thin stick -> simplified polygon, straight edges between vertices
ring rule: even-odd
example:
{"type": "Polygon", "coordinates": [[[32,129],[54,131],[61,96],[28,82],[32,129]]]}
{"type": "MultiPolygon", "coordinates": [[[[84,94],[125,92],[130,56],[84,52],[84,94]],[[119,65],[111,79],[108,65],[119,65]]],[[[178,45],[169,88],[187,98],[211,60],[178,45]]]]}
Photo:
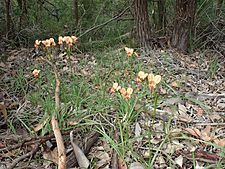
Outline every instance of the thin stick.
{"type": "Polygon", "coordinates": [[[56,66],[53,64],[48,60],[42,57],[41,59],[42,59],[48,63],[50,65],[51,65],[54,70],[55,78],[56,82],[55,93],[55,111],[52,116],[51,123],[52,127],[56,140],[58,151],[58,169],[65,169],[66,167],[66,155],[65,148],[64,144],[63,139],[56,116],[60,109],[60,96],[59,98],[60,92],[60,84],[59,75],[56,66]]]}
{"type": "Polygon", "coordinates": [[[59,112],[60,106],[60,101],[59,97],[60,89],[60,85],[59,76],[55,65],[53,65],[54,67],[55,78],[56,82],[55,95],[55,111],[53,115],[52,116],[51,122],[53,131],[55,136],[58,150],[58,168],[61,169],[65,169],[66,167],[66,157],[65,148],[62,135],[60,130],[58,122],[56,116],[57,112],[59,112]]]}
{"type": "Polygon", "coordinates": [[[14,160],[13,160],[12,164],[8,167],[8,169],[12,169],[21,161],[28,157],[29,157],[33,155],[38,151],[39,147],[40,144],[36,144],[35,148],[31,151],[30,152],[19,157],[14,160]]]}
{"type": "MultiPolygon", "coordinates": [[[[10,145],[6,147],[2,148],[0,148],[0,152],[4,152],[13,150],[19,148],[23,146],[25,146],[38,143],[42,144],[46,142],[48,140],[53,138],[54,136],[55,138],[54,134],[50,134],[52,135],[40,136],[41,137],[26,138],[19,143],[14,145],[10,145]]],[[[66,131],[61,134],[66,135],[70,134],[70,131],[66,131]]],[[[80,130],[81,129],[78,129],[74,130],[74,132],[79,132],[80,130]]]]}

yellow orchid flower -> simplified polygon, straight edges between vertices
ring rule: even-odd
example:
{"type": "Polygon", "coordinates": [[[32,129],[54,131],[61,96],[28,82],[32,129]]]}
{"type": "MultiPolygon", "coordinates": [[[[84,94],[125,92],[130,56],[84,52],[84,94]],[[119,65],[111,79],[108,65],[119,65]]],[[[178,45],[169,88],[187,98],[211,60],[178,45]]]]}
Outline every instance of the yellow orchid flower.
{"type": "Polygon", "coordinates": [[[47,40],[43,40],[42,43],[46,49],[47,48],[50,47],[51,44],[49,39],[45,39],[47,40]]]}
{"type": "Polygon", "coordinates": [[[73,44],[73,39],[69,36],[65,36],[63,39],[63,41],[65,41],[67,45],[72,46],[73,44]]]}
{"type": "Polygon", "coordinates": [[[58,44],[61,45],[63,44],[63,38],[64,37],[60,36],[58,38],[58,44]]]}
{"type": "Polygon", "coordinates": [[[154,76],[153,74],[149,74],[148,77],[149,88],[151,89],[151,90],[155,88],[157,84],[161,81],[161,76],[159,75],[154,76]]]}
{"type": "Polygon", "coordinates": [[[134,49],[132,48],[125,47],[125,51],[126,51],[128,57],[131,57],[133,55],[134,51],[134,49]]]}
{"type": "Polygon", "coordinates": [[[55,38],[51,38],[49,39],[50,43],[50,46],[55,46],[56,45],[54,39],[55,38]]]}
{"type": "Polygon", "coordinates": [[[36,40],[35,39],[34,47],[37,48],[38,48],[41,42],[42,41],[36,40]]]}
{"type": "Polygon", "coordinates": [[[129,100],[130,99],[133,92],[133,89],[129,87],[128,89],[127,87],[127,91],[125,88],[121,88],[120,91],[121,95],[126,99],[129,100]]]}
{"type": "Polygon", "coordinates": [[[74,44],[78,42],[78,38],[75,36],[71,36],[73,43],[74,44]]]}
{"type": "Polygon", "coordinates": [[[114,84],[113,82],[113,85],[111,89],[110,88],[110,93],[115,93],[115,92],[120,90],[121,89],[121,85],[120,87],[119,84],[115,82],[114,84]]]}
{"type": "Polygon", "coordinates": [[[32,73],[35,78],[37,78],[39,76],[40,70],[36,69],[34,69],[32,73]]]}
{"type": "Polygon", "coordinates": [[[143,82],[141,81],[145,80],[148,75],[148,74],[142,71],[139,71],[136,81],[139,82],[143,82]]]}

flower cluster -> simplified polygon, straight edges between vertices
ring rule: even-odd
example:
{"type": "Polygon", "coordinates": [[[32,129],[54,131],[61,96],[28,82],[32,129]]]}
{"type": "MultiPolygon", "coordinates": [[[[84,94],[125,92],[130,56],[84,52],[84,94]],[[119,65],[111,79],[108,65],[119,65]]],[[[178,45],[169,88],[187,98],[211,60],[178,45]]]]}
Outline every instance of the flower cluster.
{"type": "MultiPolygon", "coordinates": [[[[58,39],[58,44],[61,45],[65,42],[67,45],[71,47],[73,45],[78,42],[78,38],[75,36],[63,36],[65,37],[59,36],[58,39]]],[[[52,47],[56,45],[54,38],[50,38],[45,40],[39,41],[40,40],[35,40],[34,46],[36,49],[41,45],[39,44],[43,44],[44,48],[47,48],[52,47]]]]}
{"type": "Polygon", "coordinates": [[[141,70],[138,74],[137,79],[136,77],[136,82],[139,83],[145,80],[146,78],[148,82],[148,86],[150,90],[153,90],[156,86],[161,80],[161,76],[159,75],[155,75],[151,73],[152,74],[148,74],[142,71],[141,70]]]}
{"type": "Polygon", "coordinates": [[[152,74],[148,74],[142,71],[141,70],[138,74],[137,79],[136,77],[136,82],[139,83],[145,80],[146,78],[148,82],[148,86],[150,90],[153,90],[156,86],[161,80],[161,76],[159,75],[155,75],[151,73],[152,74]]]}
{"type": "Polygon", "coordinates": [[[121,87],[121,85],[120,87],[118,83],[113,83],[113,85],[111,89],[110,88],[110,93],[114,93],[118,91],[119,93],[120,91],[120,93],[125,99],[129,100],[130,99],[133,92],[133,89],[129,87],[126,89],[121,87]]]}
{"type": "Polygon", "coordinates": [[[58,44],[60,45],[64,44],[62,43],[64,42],[71,47],[72,45],[77,43],[78,42],[78,38],[75,36],[63,36],[65,37],[59,36],[58,39],[58,44]]]}

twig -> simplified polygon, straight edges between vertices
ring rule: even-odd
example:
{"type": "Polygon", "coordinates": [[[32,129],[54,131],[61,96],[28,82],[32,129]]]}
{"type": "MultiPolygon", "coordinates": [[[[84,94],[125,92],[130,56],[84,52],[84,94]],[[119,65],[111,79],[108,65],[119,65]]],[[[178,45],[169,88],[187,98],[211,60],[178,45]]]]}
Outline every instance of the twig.
{"type": "Polygon", "coordinates": [[[92,31],[100,28],[101,27],[105,26],[106,25],[114,20],[115,20],[123,15],[130,7],[129,5],[128,7],[124,9],[121,13],[115,16],[109,20],[103,23],[93,27],[87,30],[82,34],[79,36],[79,38],[92,31]]]}
{"type": "Polygon", "coordinates": [[[194,125],[203,126],[225,126],[225,123],[204,123],[192,122],[196,124],[194,125]]]}
{"type": "Polygon", "coordinates": [[[8,168],[8,169],[12,169],[21,161],[28,157],[29,157],[33,155],[38,151],[39,147],[40,144],[36,144],[35,148],[31,151],[30,152],[19,157],[14,160],[13,161],[9,167],[8,168]]]}
{"type": "MultiPolygon", "coordinates": [[[[23,146],[32,145],[30,144],[40,143],[40,144],[44,143],[48,140],[56,136],[53,135],[55,134],[51,134],[51,135],[44,136],[31,138],[27,138],[25,139],[20,143],[14,145],[8,146],[4,148],[2,148],[1,147],[0,152],[4,152],[13,150],[19,148],[23,146]]],[[[70,132],[71,131],[67,131],[62,133],[64,135],[68,135],[70,132]]],[[[76,132],[80,131],[80,129],[77,129],[73,132],[77,131],[76,132]]]]}
{"type": "MultiPolygon", "coordinates": [[[[114,149],[113,151],[111,163],[111,168],[114,169],[118,169],[119,168],[118,165],[118,156],[116,151],[114,149]]],[[[119,138],[117,129],[115,127],[114,134],[114,138],[115,142],[119,142],[118,141],[119,138]]]]}

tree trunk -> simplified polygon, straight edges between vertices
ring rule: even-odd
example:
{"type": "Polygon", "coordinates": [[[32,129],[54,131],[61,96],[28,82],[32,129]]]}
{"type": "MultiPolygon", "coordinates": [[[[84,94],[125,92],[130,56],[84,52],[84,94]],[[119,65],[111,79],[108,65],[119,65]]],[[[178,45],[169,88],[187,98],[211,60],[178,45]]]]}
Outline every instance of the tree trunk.
{"type": "Polygon", "coordinates": [[[150,30],[149,19],[147,5],[147,0],[134,0],[136,23],[137,37],[139,44],[139,46],[144,48],[145,49],[150,49],[150,30]]]}
{"type": "Polygon", "coordinates": [[[166,0],[158,0],[158,31],[159,29],[161,33],[164,34],[166,26],[166,10],[165,6],[166,0]]]}
{"type": "Polygon", "coordinates": [[[79,17],[78,8],[78,0],[73,0],[73,10],[75,21],[75,26],[77,26],[79,21],[79,17]]]}
{"type": "Polygon", "coordinates": [[[21,30],[23,25],[23,27],[25,27],[27,23],[27,13],[28,15],[27,8],[27,1],[25,0],[17,0],[18,4],[19,5],[21,14],[20,15],[20,20],[19,18],[20,21],[19,26],[19,30],[21,30]]]}
{"type": "Polygon", "coordinates": [[[10,10],[11,2],[10,0],[5,0],[5,4],[6,18],[6,34],[9,34],[11,31],[11,14],[10,10]]]}
{"type": "Polygon", "coordinates": [[[196,8],[196,0],[176,0],[176,13],[175,17],[173,33],[172,34],[171,43],[172,47],[176,48],[181,51],[183,52],[187,52],[190,44],[190,35],[194,21],[195,14],[196,8]]]}
{"type": "Polygon", "coordinates": [[[221,13],[221,12],[223,5],[223,1],[225,0],[217,0],[217,5],[216,14],[218,17],[221,13]]]}

